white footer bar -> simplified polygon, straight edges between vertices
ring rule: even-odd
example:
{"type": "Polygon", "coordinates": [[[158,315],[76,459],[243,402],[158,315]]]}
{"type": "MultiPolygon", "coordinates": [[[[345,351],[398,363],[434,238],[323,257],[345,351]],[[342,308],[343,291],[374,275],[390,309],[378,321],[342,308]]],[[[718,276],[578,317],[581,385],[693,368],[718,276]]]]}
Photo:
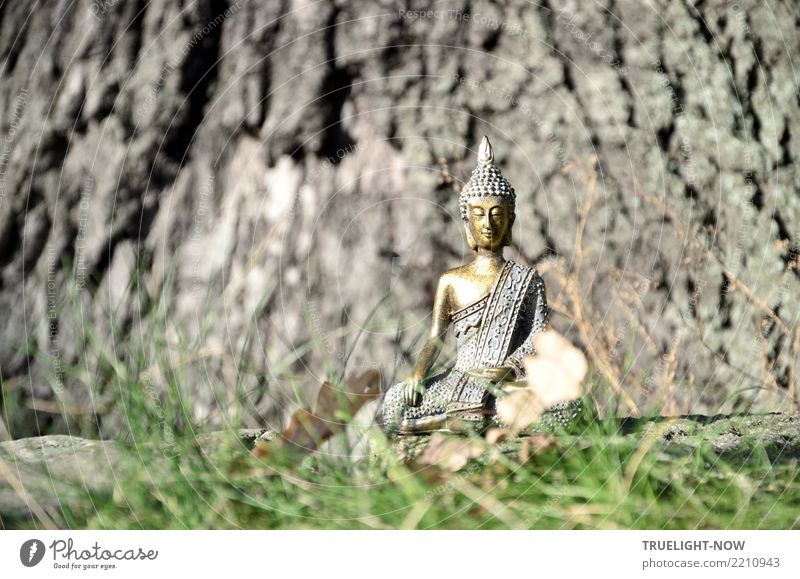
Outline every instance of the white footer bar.
{"type": "Polygon", "coordinates": [[[0,531],[0,567],[3,577],[73,577],[89,575],[118,578],[201,572],[203,577],[245,578],[257,571],[261,577],[339,577],[375,579],[457,577],[562,577],[566,573],[585,573],[616,577],[667,577],[678,573],[707,578],[800,577],[800,531],[414,531],[0,531]]]}

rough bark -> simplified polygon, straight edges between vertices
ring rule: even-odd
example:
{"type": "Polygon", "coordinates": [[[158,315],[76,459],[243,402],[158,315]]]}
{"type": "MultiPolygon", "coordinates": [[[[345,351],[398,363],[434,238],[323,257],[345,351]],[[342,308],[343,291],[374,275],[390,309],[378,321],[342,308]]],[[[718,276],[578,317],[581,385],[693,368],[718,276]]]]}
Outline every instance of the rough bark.
{"type": "MultiPolygon", "coordinates": [[[[503,9],[484,1],[443,3],[428,15],[426,3],[197,1],[52,1],[0,4],[0,130],[3,134],[0,185],[0,364],[8,427],[14,436],[66,429],[75,416],[100,415],[103,426],[123,422],[116,408],[102,408],[111,384],[101,359],[142,348],[141,368],[150,369],[166,354],[148,351],[147,340],[163,335],[178,353],[182,344],[200,344],[191,360],[180,360],[187,411],[193,419],[223,422],[231,404],[248,400],[247,424],[279,424],[292,410],[287,368],[300,377],[300,388],[314,389],[328,369],[338,370],[360,331],[348,368],[379,367],[389,383],[407,371],[426,326],[437,275],[468,257],[454,193],[471,168],[479,136],[489,134],[502,170],[519,192],[512,257],[542,264],[557,327],[578,342],[616,345],[606,356],[621,368],[626,351],[634,370],[623,386],[636,396],[645,396],[634,383],[646,378],[684,412],[783,405],[797,379],[798,232],[800,228],[800,107],[794,58],[799,49],[797,7],[781,2],[691,0],[512,3],[503,9]],[[581,295],[592,331],[581,333],[555,272],[573,269],[578,258],[581,295]],[[575,242],[595,157],[597,185],[580,249],[575,242]]],[[[167,381],[153,378],[159,393],[167,381]]]]}

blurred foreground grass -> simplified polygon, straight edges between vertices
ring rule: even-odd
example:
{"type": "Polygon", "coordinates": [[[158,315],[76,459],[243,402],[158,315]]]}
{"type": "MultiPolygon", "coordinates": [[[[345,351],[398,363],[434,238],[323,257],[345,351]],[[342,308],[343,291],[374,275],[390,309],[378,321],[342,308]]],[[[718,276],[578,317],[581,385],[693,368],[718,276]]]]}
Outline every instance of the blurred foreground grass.
{"type": "MultiPolygon", "coordinates": [[[[30,439],[29,453],[10,452],[11,443],[0,445],[0,527],[143,529],[578,529],[800,528],[800,418],[786,415],[741,415],[716,419],[599,419],[591,412],[571,431],[489,445],[483,438],[459,438],[465,465],[456,470],[419,460],[427,438],[403,438],[399,443],[386,440],[376,427],[355,425],[313,455],[285,450],[274,453],[267,462],[252,455],[253,435],[243,436],[240,424],[252,423],[259,415],[243,382],[259,373],[244,361],[255,330],[252,327],[238,360],[240,382],[234,385],[218,385],[226,430],[218,431],[193,419],[186,371],[200,355],[203,334],[191,342],[178,336],[179,348],[166,342],[177,331],[169,322],[168,300],[152,297],[142,309],[151,313],[134,338],[124,340],[125,329],[113,328],[113,340],[87,326],[80,328],[84,355],[67,377],[85,384],[92,394],[92,403],[115,411],[105,418],[89,414],[73,432],[89,438],[104,438],[112,442],[92,443],[92,461],[83,462],[86,448],[74,440],[56,441],[54,437],[30,439]],[[60,454],[49,456],[37,441],[53,438],[52,447],[65,445],[60,454]],[[26,508],[21,511],[3,507],[15,500],[26,508]]],[[[595,373],[586,399],[590,408],[593,399],[614,399],[609,387],[595,373]]],[[[3,384],[3,409],[11,427],[15,419],[14,394],[3,384]]],[[[346,374],[347,357],[327,370],[333,382],[346,374]]],[[[55,400],[66,414],[69,406],[63,400],[55,400]]],[[[659,408],[644,409],[644,414],[658,415],[659,408]]],[[[343,349],[351,353],[357,338],[343,349]]]]}
{"type": "Polygon", "coordinates": [[[458,443],[476,450],[464,467],[454,473],[438,464],[425,465],[414,459],[427,441],[423,436],[391,444],[373,430],[367,455],[344,445],[311,455],[283,451],[262,462],[250,453],[252,442],[235,431],[164,441],[150,440],[143,444],[117,443],[112,457],[113,472],[104,486],[91,482],[98,472],[83,472],[80,479],[61,485],[57,502],[41,505],[51,521],[4,516],[5,528],[39,527],[45,524],[71,528],[131,529],[290,528],[323,529],[497,529],[600,529],[633,528],[666,529],[723,528],[786,529],[800,526],[800,476],[797,463],[800,424],[795,417],[774,416],[722,418],[705,424],[690,419],[660,422],[641,419],[627,425],[616,420],[594,421],[583,426],[581,432],[508,440],[492,446],[481,439],[458,438],[458,443]],[[739,444],[724,449],[725,439],[736,436],[739,444]],[[781,422],[783,430],[776,434],[773,421],[781,422]]]}

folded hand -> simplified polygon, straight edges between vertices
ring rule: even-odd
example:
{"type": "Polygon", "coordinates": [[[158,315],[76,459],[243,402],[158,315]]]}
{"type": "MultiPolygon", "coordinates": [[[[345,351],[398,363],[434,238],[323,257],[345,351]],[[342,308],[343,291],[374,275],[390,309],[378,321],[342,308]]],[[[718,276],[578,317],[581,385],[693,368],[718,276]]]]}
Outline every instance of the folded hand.
{"type": "Polygon", "coordinates": [[[415,407],[419,405],[422,399],[422,395],[425,391],[425,387],[422,381],[411,378],[406,380],[403,387],[403,402],[408,406],[415,407]]]}

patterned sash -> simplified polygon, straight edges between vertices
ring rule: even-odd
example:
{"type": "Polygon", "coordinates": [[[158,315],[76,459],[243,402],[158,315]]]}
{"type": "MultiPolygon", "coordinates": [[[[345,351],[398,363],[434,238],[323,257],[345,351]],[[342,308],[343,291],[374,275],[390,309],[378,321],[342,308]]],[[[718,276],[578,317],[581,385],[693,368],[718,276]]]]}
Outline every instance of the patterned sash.
{"type": "Polygon", "coordinates": [[[475,367],[483,367],[502,366],[510,352],[511,341],[518,324],[519,312],[536,270],[527,266],[508,261],[499,275],[488,297],[481,323],[475,354],[475,367]]]}
{"type": "MultiPolygon", "coordinates": [[[[511,352],[512,339],[520,321],[519,316],[521,307],[535,275],[535,269],[508,261],[504,266],[494,283],[490,293],[485,297],[457,312],[454,317],[461,318],[467,310],[472,314],[482,309],[478,332],[474,345],[467,345],[468,358],[465,367],[472,368],[503,366],[511,352]]],[[[454,412],[475,409],[481,407],[486,387],[481,380],[466,373],[453,371],[452,376],[454,381],[448,404],[448,412],[454,412]]]]}

